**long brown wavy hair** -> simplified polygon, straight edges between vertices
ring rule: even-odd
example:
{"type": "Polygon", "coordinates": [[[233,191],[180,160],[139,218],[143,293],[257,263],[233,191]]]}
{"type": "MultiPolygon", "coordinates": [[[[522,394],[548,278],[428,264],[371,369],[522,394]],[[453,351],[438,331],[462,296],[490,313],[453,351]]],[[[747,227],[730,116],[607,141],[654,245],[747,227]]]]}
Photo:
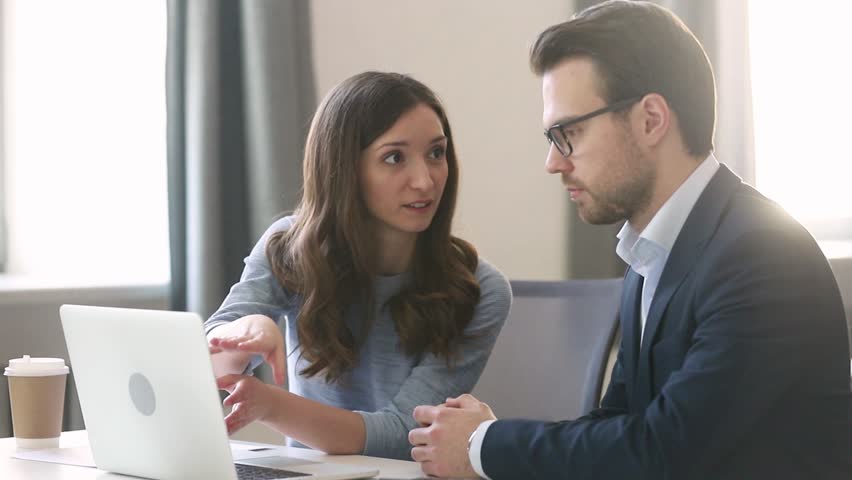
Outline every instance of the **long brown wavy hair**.
{"type": "Polygon", "coordinates": [[[458,183],[458,164],[449,123],[441,103],[428,87],[407,75],[378,72],[365,72],[346,79],[326,96],[314,116],[306,142],[303,167],[303,191],[301,200],[294,213],[295,221],[289,230],[271,235],[266,252],[275,275],[284,288],[298,295],[302,303],[297,324],[301,355],[310,364],[299,373],[310,377],[321,373],[329,383],[335,381],[357,363],[359,348],[370,329],[375,313],[373,280],[376,274],[376,236],[371,227],[371,216],[362,197],[357,171],[362,152],[405,113],[422,104],[429,105],[440,119],[447,142],[448,176],[442,198],[430,226],[418,236],[412,267],[411,283],[387,302],[403,349],[410,356],[428,352],[444,357],[450,367],[481,295],[474,273],[479,260],[473,245],[451,235],[451,224],[456,203],[458,183]],[[346,325],[344,317],[352,305],[361,305],[363,314],[357,336],[346,325]]]}

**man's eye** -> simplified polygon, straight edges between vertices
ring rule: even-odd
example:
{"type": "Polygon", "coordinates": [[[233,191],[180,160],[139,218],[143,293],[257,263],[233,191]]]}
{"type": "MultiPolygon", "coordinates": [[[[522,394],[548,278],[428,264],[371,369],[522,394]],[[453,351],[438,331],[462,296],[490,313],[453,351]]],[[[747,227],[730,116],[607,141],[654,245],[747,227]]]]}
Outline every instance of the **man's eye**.
{"type": "Polygon", "coordinates": [[[400,152],[395,151],[388,154],[383,157],[383,161],[388,164],[394,165],[400,163],[402,160],[402,156],[400,152]]]}
{"type": "Polygon", "coordinates": [[[578,136],[580,132],[580,130],[581,129],[572,127],[573,128],[562,129],[563,135],[564,135],[568,138],[574,138],[578,136]]]}
{"type": "Polygon", "coordinates": [[[441,159],[445,156],[446,152],[446,148],[442,146],[438,146],[433,149],[429,152],[429,158],[435,160],[441,159]]]}

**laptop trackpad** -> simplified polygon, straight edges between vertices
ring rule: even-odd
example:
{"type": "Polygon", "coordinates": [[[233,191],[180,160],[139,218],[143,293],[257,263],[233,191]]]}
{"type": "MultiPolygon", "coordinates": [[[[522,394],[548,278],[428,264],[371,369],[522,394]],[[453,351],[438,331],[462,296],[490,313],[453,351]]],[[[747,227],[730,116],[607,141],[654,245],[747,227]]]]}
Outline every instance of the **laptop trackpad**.
{"type": "Polygon", "coordinates": [[[314,464],[319,463],[294,457],[274,456],[262,456],[264,457],[250,458],[242,458],[236,461],[236,463],[270,468],[283,469],[296,466],[314,464]]]}

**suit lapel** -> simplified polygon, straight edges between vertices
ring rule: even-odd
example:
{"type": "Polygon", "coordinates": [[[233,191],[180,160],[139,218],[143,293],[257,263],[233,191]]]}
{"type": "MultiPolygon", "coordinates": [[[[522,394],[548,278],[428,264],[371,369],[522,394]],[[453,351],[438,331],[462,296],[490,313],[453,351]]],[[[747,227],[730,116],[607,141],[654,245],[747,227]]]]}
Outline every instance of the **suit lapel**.
{"type": "Polygon", "coordinates": [[[723,212],[735,190],[741,185],[741,179],[728,169],[725,165],[721,165],[699,198],[685,222],[668,258],[653,298],[646,321],[644,336],[639,354],[636,392],[639,402],[646,404],[652,400],[651,366],[649,355],[664,312],[674,294],[681,284],[686,275],[695,263],[704,247],[717,228],[723,212]]]}

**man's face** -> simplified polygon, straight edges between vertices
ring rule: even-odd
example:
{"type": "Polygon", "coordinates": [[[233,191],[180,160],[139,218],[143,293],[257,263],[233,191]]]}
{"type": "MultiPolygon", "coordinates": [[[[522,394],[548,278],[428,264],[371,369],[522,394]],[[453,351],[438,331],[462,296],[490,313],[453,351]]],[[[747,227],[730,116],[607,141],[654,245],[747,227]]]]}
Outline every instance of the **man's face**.
{"type": "MultiPolygon", "coordinates": [[[[622,112],[606,113],[567,127],[562,131],[574,149],[566,159],[554,145],[550,146],[545,164],[547,172],[561,174],[563,184],[578,207],[578,213],[585,222],[593,224],[607,224],[630,218],[645,208],[650,201],[656,177],[656,167],[643,154],[633,135],[629,113],[632,108],[640,108],[634,105],[622,112]]],[[[592,61],[584,57],[576,57],[564,61],[545,73],[542,78],[543,107],[543,125],[545,129],[607,106],[600,94],[603,86],[592,61]]]]}

